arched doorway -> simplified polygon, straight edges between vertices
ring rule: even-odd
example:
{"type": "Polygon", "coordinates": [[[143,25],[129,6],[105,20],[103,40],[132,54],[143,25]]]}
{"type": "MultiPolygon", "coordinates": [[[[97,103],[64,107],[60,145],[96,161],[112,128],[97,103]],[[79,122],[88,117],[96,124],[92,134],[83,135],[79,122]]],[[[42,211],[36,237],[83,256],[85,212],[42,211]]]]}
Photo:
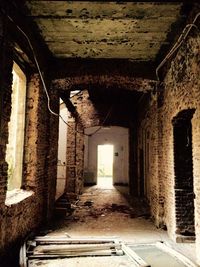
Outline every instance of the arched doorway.
{"type": "Polygon", "coordinates": [[[172,122],[173,126],[174,144],[174,161],[175,181],[174,185],[175,191],[175,205],[176,227],[176,234],[181,236],[181,241],[184,241],[184,238],[190,237],[190,241],[195,238],[194,207],[194,201],[193,176],[193,168],[192,145],[192,124],[191,122],[195,109],[182,110],[184,111],[179,112],[177,116],[173,118],[172,122]]]}

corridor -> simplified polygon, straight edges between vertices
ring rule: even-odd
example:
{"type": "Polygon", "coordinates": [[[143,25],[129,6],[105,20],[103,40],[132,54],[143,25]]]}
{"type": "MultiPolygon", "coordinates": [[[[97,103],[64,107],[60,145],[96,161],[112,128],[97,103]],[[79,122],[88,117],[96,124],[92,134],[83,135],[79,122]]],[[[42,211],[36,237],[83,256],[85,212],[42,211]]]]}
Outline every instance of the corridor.
{"type": "Polygon", "coordinates": [[[174,244],[167,235],[166,230],[156,228],[151,219],[149,208],[142,199],[131,199],[128,193],[128,186],[110,186],[109,184],[106,186],[97,186],[85,187],[83,194],[79,196],[78,200],[74,200],[72,205],[73,213],[68,213],[64,216],[54,218],[48,229],[44,229],[48,236],[65,236],[73,238],[92,238],[96,237],[101,238],[108,237],[119,238],[129,244],[148,244],[155,243],[159,241],[165,242],[184,255],[193,261],[195,261],[195,244],[174,244]]]}
{"type": "Polygon", "coordinates": [[[0,267],[18,267],[19,249],[27,238],[39,233],[52,236],[87,237],[118,237],[129,244],[166,242],[196,263],[200,265],[200,60],[200,4],[196,1],[173,0],[169,1],[151,0],[137,1],[129,0],[125,1],[37,0],[0,0],[0,210],[0,267]],[[64,207],[59,208],[58,204],[60,196],[64,196],[64,207]]]}
{"type": "Polygon", "coordinates": [[[75,237],[92,236],[117,236],[127,241],[131,239],[131,242],[146,242],[148,235],[149,237],[148,242],[161,239],[163,232],[159,230],[157,230],[151,221],[148,207],[144,207],[142,200],[135,200],[132,208],[126,199],[128,188],[124,186],[108,187],[109,188],[94,186],[84,188],[84,192],[80,196],[78,201],[75,201],[76,205],[72,205],[75,210],[72,215],[64,217],[58,225],[55,224],[55,234],[59,233],[61,234],[66,233],[71,236],[75,237]]]}

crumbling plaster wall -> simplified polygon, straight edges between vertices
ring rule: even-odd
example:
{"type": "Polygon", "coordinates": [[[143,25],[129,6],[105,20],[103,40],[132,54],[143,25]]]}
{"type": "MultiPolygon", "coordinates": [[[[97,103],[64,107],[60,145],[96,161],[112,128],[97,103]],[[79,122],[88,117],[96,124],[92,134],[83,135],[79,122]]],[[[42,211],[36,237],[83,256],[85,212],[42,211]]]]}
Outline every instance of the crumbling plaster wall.
{"type": "MultiPolygon", "coordinates": [[[[190,109],[196,109],[192,121],[193,173],[194,181],[195,207],[196,244],[198,261],[200,262],[200,189],[200,137],[200,81],[199,77],[200,69],[200,38],[197,30],[193,29],[189,36],[173,59],[171,63],[162,85],[158,89],[158,100],[152,100],[151,105],[140,123],[144,127],[150,126],[150,134],[156,138],[151,141],[151,147],[155,145],[155,149],[151,149],[150,174],[151,183],[150,186],[150,202],[152,214],[155,219],[157,224],[166,224],[169,235],[174,239],[176,239],[175,233],[176,229],[176,221],[175,204],[174,181],[175,177],[174,170],[174,150],[173,129],[172,120],[180,111],[190,109]],[[157,166],[157,172],[153,172],[154,166],[157,166]],[[153,198],[161,200],[156,203],[153,198]]],[[[187,203],[182,203],[181,209],[187,209],[187,203]]],[[[139,140],[141,140],[141,131],[140,136],[139,140]]]]}
{"type": "MultiPolygon", "coordinates": [[[[12,69],[13,61],[13,49],[12,44],[0,30],[0,70],[1,74],[0,83],[0,91],[1,109],[0,120],[1,124],[0,133],[0,220],[0,254],[3,255],[5,250],[10,251],[11,259],[15,251],[7,249],[20,243],[25,236],[33,229],[39,226],[40,223],[52,215],[52,211],[54,202],[56,175],[57,151],[58,118],[50,115],[47,109],[47,100],[38,74],[34,73],[26,73],[27,79],[26,119],[25,134],[24,156],[23,167],[22,188],[27,191],[32,192],[31,196],[13,204],[5,205],[7,186],[7,164],[5,159],[6,147],[8,140],[8,123],[10,118],[11,106],[12,69]]],[[[49,94],[52,102],[52,108],[57,112],[59,103],[57,94],[53,92],[49,94]]],[[[2,261],[0,265],[4,266],[2,261]]],[[[3,257],[0,258],[3,261],[3,257]]]]}

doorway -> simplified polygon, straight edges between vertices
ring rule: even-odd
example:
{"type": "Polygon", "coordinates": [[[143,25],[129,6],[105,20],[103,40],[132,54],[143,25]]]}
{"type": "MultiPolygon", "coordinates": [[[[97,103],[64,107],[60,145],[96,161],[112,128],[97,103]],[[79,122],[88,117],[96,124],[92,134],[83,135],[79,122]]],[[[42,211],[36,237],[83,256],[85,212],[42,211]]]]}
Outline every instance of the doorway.
{"type": "Polygon", "coordinates": [[[192,125],[191,120],[195,111],[194,109],[190,109],[181,111],[172,121],[173,125],[174,145],[174,160],[175,182],[175,203],[176,225],[176,234],[187,237],[187,236],[191,236],[195,237],[194,208],[194,201],[193,176],[193,168],[192,145],[192,125]]]}
{"type": "Polygon", "coordinates": [[[112,186],[113,182],[113,153],[114,149],[113,145],[107,144],[105,145],[98,145],[97,150],[97,183],[99,186],[103,186],[107,187],[108,186],[112,186]]]}
{"type": "MultiPolygon", "coordinates": [[[[84,145],[84,185],[97,185],[98,181],[98,157],[98,145],[113,145],[113,152],[110,153],[113,156],[107,156],[113,160],[113,165],[111,162],[111,166],[112,174],[109,176],[113,178],[110,180],[112,185],[120,185],[129,186],[129,131],[127,128],[115,126],[105,127],[101,128],[98,132],[94,133],[100,126],[94,126],[96,127],[85,128],[85,133],[89,136],[85,136],[84,145]]],[[[106,155],[109,154],[106,150],[106,155]]],[[[108,183],[109,179],[106,180],[108,183]]]]}
{"type": "MultiPolygon", "coordinates": [[[[58,146],[58,153],[57,170],[57,174],[56,193],[56,199],[57,199],[64,194],[66,185],[66,165],[67,145],[67,137],[66,139],[67,133],[67,126],[60,117],[59,120],[59,127],[58,146]]],[[[66,106],[64,102],[60,99],[60,108],[59,113],[66,121],[68,115],[66,106]]]]}

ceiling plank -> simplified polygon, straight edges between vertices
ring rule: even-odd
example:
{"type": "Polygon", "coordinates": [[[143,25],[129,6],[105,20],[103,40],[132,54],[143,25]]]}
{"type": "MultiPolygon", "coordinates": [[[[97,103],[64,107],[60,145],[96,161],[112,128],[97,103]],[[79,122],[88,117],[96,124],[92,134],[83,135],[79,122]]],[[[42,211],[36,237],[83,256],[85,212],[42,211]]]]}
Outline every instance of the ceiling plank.
{"type": "Polygon", "coordinates": [[[58,17],[81,18],[86,18],[90,19],[95,18],[113,18],[117,19],[124,18],[143,18],[168,16],[168,17],[177,15],[180,13],[181,5],[180,3],[144,3],[134,2],[130,3],[108,2],[95,2],[87,1],[83,2],[49,1],[27,1],[26,5],[30,11],[30,16],[51,17],[58,17]]]}
{"type": "Polygon", "coordinates": [[[103,43],[112,42],[127,43],[132,42],[130,43],[136,42],[136,41],[140,43],[141,42],[147,41],[151,42],[152,41],[156,43],[159,42],[164,42],[162,41],[166,39],[167,34],[162,32],[160,34],[158,33],[155,34],[151,33],[136,33],[128,35],[124,33],[120,35],[118,34],[113,34],[106,37],[103,34],[99,36],[94,35],[90,34],[79,34],[77,35],[76,33],[66,34],[60,35],[59,33],[57,36],[55,31],[52,35],[48,35],[44,36],[44,38],[47,43],[50,42],[74,42],[78,44],[82,44],[102,42],[103,43]]]}
{"type": "Polygon", "coordinates": [[[183,11],[183,1],[158,2],[146,1],[128,1],[124,2],[102,1],[52,1],[33,0],[29,1],[25,1],[27,10],[26,15],[33,19],[37,25],[40,33],[52,53],[55,57],[62,58],[102,58],[121,58],[147,61],[156,59],[162,46],[169,47],[169,42],[174,40],[170,35],[171,30],[176,28],[175,23],[185,18],[185,14],[183,11]]]}
{"type": "Polygon", "coordinates": [[[99,32],[116,31],[121,32],[123,31],[132,33],[136,32],[153,31],[153,32],[158,31],[167,31],[171,25],[176,19],[176,17],[161,17],[163,18],[151,19],[124,19],[120,20],[104,19],[103,20],[99,19],[84,20],[80,19],[33,19],[37,23],[41,30],[48,32],[54,31],[77,32],[83,31],[84,32],[94,32],[98,31],[99,32]]]}

